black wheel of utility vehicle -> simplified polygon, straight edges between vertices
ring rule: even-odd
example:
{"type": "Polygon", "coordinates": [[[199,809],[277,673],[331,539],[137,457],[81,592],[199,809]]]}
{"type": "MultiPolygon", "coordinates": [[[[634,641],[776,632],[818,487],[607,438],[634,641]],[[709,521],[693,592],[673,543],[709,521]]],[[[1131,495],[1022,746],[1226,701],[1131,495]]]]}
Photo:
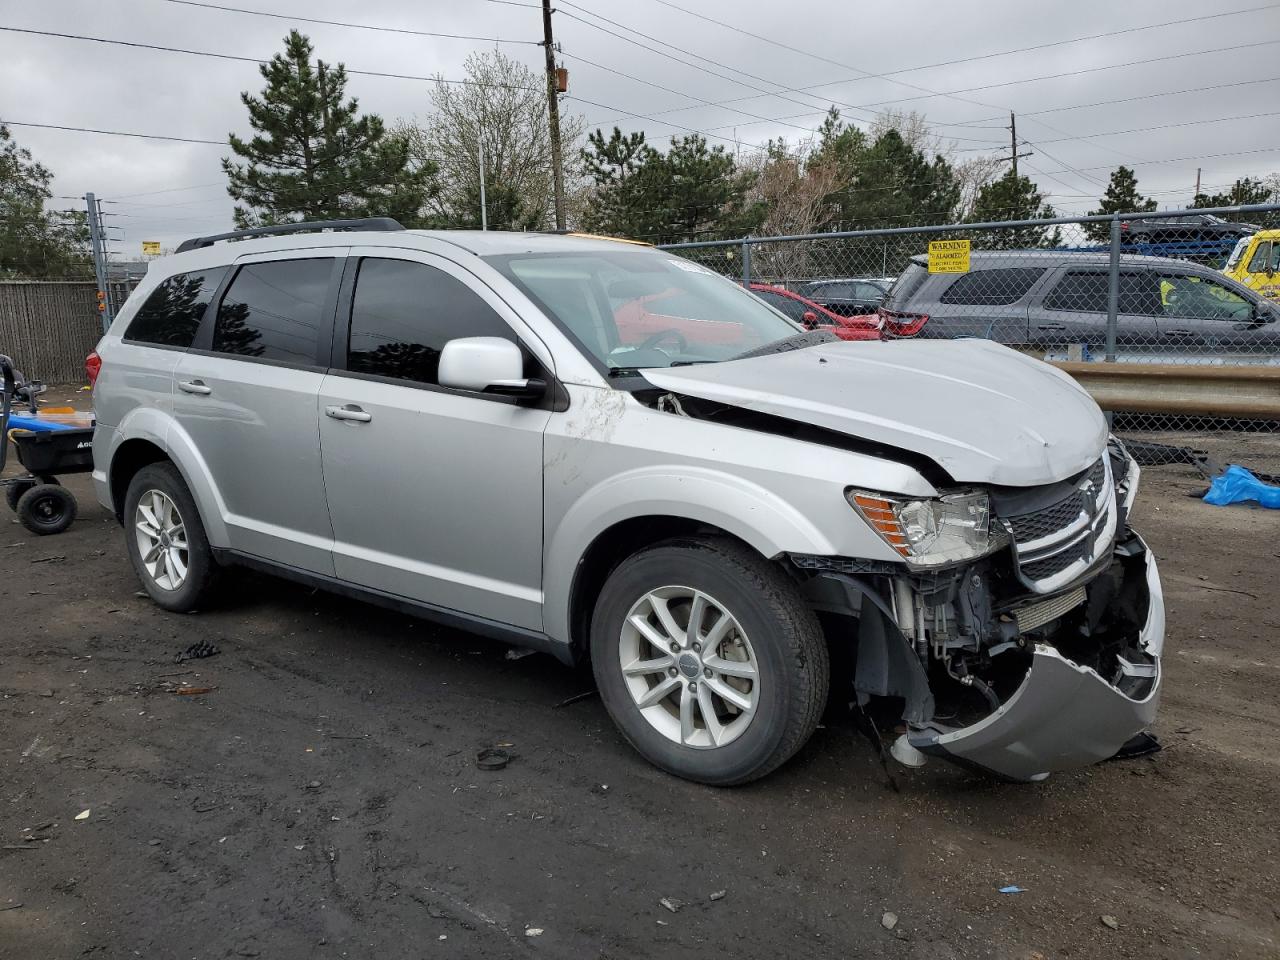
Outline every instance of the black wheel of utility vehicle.
{"type": "Polygon", "coordinates": [[[591,626],[591,651],[594,674],[604,704],[622,733],[646,759],[663,769],[689,780],[724,786],[741,784],[764,776],[789,759],[811,737],[825,704],[829,679],[828,651],[817,619],[793,583],[776,567],[737,541],[689,539],[661,544],[630,557],[611,574],[597,600],[591,626]]]}
{"type": "Polygon", "coordinates": [[[18,518],[25,528],[38,535],[51,535],[63,532],[74,522],[77,514],[77,503],[73,495],[65,488],[56,484],[37,483],[31,486],[20,495],[15,508],[18,518]]]}
{"type": "Polygon", "coordinates": [[[23,494],[37,485],[37,480],[17,479],[4,486],[6,504],[16,513],[19,501],[23,494]]]}
{"type": "Polygon", "coordinates": [[[174,612],[191,612],[211,598],[219,574],[195,503],[180,473],[171,463],[161,462],[143,467],[131,480],[125,498],[123,514],[127,548],[131,562],[145,590],[158,605],[174,612]]]}

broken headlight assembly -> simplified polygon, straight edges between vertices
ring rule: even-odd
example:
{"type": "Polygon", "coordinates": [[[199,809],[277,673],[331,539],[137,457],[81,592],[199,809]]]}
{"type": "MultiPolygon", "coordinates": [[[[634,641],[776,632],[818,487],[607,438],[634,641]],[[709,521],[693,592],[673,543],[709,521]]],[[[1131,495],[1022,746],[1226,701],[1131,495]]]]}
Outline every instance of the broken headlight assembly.
{"type": "Polygon", "coordinates": [[[905,559],[909,566],[917,568],[934,568],[971,560],[986,555],[1004,544],[1005,536],[991,528],[989,498],[985,492],[967,492],[920,500],[900,499],[850,488],[845,494],[849,503],[883,540],[905,559]]]}

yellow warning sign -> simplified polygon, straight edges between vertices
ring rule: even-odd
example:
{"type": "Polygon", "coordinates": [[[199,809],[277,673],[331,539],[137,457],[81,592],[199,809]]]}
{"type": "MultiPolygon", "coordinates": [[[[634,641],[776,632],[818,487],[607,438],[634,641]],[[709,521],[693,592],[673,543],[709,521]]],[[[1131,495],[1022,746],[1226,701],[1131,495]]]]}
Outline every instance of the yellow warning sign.
{"type": "Polygon", "coordinates": [[[970,256],[971,240],[942,240],[928,242],[928,273],[967,273],[970,269],[970,256]]]}
{"type": "Polygon", "coordinates": [[[161,252],[161,243],[157,241],[142,241],[142,251],[143,255],[159,255],[161,252]]]}

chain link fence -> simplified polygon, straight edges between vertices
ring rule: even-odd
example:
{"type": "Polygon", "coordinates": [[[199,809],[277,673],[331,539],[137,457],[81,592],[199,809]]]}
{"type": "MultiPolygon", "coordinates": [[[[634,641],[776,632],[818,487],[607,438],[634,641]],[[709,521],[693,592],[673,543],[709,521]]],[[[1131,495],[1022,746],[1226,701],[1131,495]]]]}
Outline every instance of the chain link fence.
{"type": "Polygon", "coordinates": [[[1118,419],[1131,430],[1280,430],[1280,394],[1272,417],[1265,402],[1241,402],[1239,381],[1263,381],[1280,373],[1280,203],[1242,207],[975,224],[951,224],[669,245],[667,249],[741,282],[794,319],[839,330],[880,326],[882,337],[928,339],[989,338],[1041,359],[1066,363],[1085,376],[1084,364],[1117,364],[1105,373],[1134,368],[1135,381],[1157,376],[1176,364],[1189,380],[1213,377],[1217,387],[1195,381],[1191,394],[1162,403],[1117,403],[1118,419]],[[1192,368],[1223,368],[1210,375],[1192,368]]]}

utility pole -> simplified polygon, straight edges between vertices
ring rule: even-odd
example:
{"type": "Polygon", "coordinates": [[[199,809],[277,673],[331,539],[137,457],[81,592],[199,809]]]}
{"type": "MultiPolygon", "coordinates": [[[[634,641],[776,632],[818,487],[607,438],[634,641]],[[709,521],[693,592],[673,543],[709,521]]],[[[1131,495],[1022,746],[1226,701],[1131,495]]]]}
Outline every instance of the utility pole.
{"type": "Polygon", "coordinates": [[[1012,166],[1012,172],[1015,180],[1019,177],[1018,168],[1018,158],[1031,156],[1033,152],[1029,151],[1022,153],[1017,152],[1019,145],[1016,133],[1016,116],[1012,110],[1010,116],[1011,148],[1011,154],[1010,158],[1012,166]]]}
{"type": "Polygon", "coordinates": [[[551,0],[542,0],[542,8],[546,73],[552,169],[553,177],[556,227],[559,231],[566,228],[561,144],[558,102],[558,86],[553,35],[551,0]]]}
{"type": "Polygon", "coordinates": [[[482,231],[487,231],[487,215],[484,148],[483,139],[483,131],[481,131],[478,141],[478,158],[479,164],[480,186],[481,226],[482,231]]]}
{"type": "Polygon", "coordinates": [[[1197,170],[1196,177],[1195,190],[1193,196],[1193,203],[1195,202],[1195,198],[1199,196],[1201,191],[1201,175],[1202,169],[1198,167],[1197,170]]]}
{"type": "Polygon", "coordinates": [[[114,314],[108,284],[108,276],[104,230],[100,221],[100,208],[93,193],[87,193],[85,197],[87,214],[87,222],[90,234],[91,252],[93,260],[98,293],[97,301],[102,317],[104,333],[109,328],[114,318],[114,314]]]}

